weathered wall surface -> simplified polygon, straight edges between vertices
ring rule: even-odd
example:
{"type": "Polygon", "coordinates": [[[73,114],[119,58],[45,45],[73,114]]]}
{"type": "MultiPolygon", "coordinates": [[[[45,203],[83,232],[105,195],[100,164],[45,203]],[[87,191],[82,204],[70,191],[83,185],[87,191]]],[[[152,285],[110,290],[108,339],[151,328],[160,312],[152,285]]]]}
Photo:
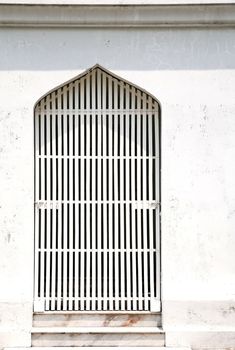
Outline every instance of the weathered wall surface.
{"type": "Polygon", "coordinates": [[[0,346],[29,346],[33,293],[33,250],[34,240],[33,195],[34,191],[33,174],[33,105],[39,97],[50,89],[97,63],[147,90],[160,100],[162,108],[162,282],[163,325],[167,333],[167,345],[183,345],[190,344],[195,347],[232,346],[235,341],[235,262],[234,258],[235,244],[235,164],[235,101],[234,97],[235,75],[235,31],[230,29],[41,29],[0,28],[0,39],[0,204],[0,346]]]}

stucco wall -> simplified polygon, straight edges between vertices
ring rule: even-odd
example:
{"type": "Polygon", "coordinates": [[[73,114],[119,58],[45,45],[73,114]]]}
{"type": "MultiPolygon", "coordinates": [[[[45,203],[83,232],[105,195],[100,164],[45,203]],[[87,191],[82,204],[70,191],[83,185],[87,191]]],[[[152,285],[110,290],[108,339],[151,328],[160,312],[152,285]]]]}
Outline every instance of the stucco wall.
{"type": "Polygon", "coordinates": [[[147,90],[160,100],[162,107],[162,281],[163,325],[167,333],[167,345],[181,345],[190,344],[196,347],[210,347],[219,343],[220,347],[232,346],[235,342],[235,261],[234,257],[235,245],[235,162],[235,93],[235,31],[231,29],[116,29],[33,29],[1,28],[0,37],[0,224],[0,346],[29,346],[33,292],[33,254],[34,236],[33,219],[33,106],[37,99],[48,90],[97,63],[147,90]]]}

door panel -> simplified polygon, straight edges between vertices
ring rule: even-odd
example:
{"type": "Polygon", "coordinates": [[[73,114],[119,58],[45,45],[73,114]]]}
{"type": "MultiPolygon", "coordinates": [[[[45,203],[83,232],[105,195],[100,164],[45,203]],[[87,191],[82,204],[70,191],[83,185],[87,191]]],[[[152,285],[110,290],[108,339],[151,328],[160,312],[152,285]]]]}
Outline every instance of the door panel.
{"type": "Polygon", "coordinates": [[[38,102],[35,109],[35,310],[114,310],[118,311],[145,310],[158,310],[160,301],[159,226],[159,106],[154,98],[135,86],[119,79],[99,66],[81,76],[49,93],[38,102]]]}

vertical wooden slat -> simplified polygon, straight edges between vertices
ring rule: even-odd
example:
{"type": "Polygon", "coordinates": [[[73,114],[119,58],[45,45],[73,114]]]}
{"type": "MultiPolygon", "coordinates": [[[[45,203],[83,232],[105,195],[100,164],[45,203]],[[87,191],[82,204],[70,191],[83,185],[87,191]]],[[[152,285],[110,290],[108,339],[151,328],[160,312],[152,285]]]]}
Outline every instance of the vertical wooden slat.
{"type": "MultiPolygon", "coordinates": [[[[131,310],[131,279],[132,277],[131,266],[130,241],[131,241],[130,220],[130,164],[130,151],[129,147],[131,135],[130,130],[130,123],[131,119],[129,113],[126,113],[125,123],[126,137],[126,172],[125,176],[126,186],[126,274],[127,306],[127,310],[131,310]]],[[[129,91],[130,93],[129,85],[126,85],[126,90],[125,94],[126,98],[126,109],[129,109],[129,91]]]]}
{"type": "MultiPolygon", "coordinates": [[[[41,156],[41,174],[40,172],[41,180],[41,200],[45,202],[45,107],[44,103],[41,103],[41,156]]],[[[40,231],[41,238],[41,256],[40,277],[40,299],[43,300],[45,296],[44,293],[45,273],[44,274],[45,264],[45,215],[45,211],[44,206],[42,206],[41,213],[41,233],[40,231]]]]}
{"type": "MultiPolygon", "coordinates": [[[[63,134],[64,141],[63,145],[64,151],[63,156],[64,162],[64,171],[63,169],[64,182],[63,187],[64,185],[64,203],[63,210],[64,208],[63,214],[64,212],[63,221],[63,310],[67,310],[68,288],[67,284],[68,280],[67,271],[67,255],[68,249],[67,245],[68,225],[68,172],[67,161],[68,153],[67,140],[69,129],[68,131],[67,124],[67,113],[63,113],[63,128],[64,136],[63,134]]],[[[66,90],[68,89],[64,87],[63,90],[63,106],[65,110],[67,107],[67,95],[66,90]]]]}
{"type": "Polygon", "coordinates": [[[97,89],[98,107],[97,124],[98,122],[97,143],[98,150],[97,155],[98,155],[97,164],[97,189],[98,195],[97,200],[98,198],[97,213],[97,218],[98,250],[97,255],[98,253],[97,280],[97,287],[98,291],[97,295],[98,299],[98,310],[101,310],[101,292],[102,286],[101,255],[101,240],[102,236],[101,219],[101,204],[98,203],[101,201],[101,184],[103,180],[102,178],[101,169],[101,141],[102,143],[101,136],[101,115],[100,111],[101,107],[101,103],[100,76],[100,70],[98,70],[97,73],[97,84],[99,88],[97,89]]]}
{"type": "MultiPolygon", "coordinates": [[[[147,151],[147,130],[146,109],[146,94],[143,94],[143,105],[144,113],[142,113],[143,118],[142,122],[143,122],[142,132],[143,152],[142,150],[143,156],[143,162],[142,160],[143,168],[143,202],[147,204],[147,178],[146,167],[147,163],[146,159],[147,151]]],[[[143,255],[144,256],[143,263],[143,267],[145,272],[143,276],[144,288],[144,310],[148,310],[148,279],[147,250],[147,238],[148,234],[147,229],[147,210],[149,211],[148,209],[144,207],[143,210],[143,229],[142,234],[144,238],[143,241],[143,246],[144,250],[143,255]]]]}
{"type": "Polygon", "coordinates": [[[160,153],[159,144],[159,122],[158,113],[154,112],[156,113],[153,113],[155,124],[155,156],[157,157],[155,161],[156,167],[156,172],[155,170],[156,178],[154,179],[156,183],[155,187],[156,197],[157,202],[159,199],[159,191],[160,187],[159,180],[159,168],[158,170],[159,164],[159,158],[160,156],[159,151],[160,153]]]}
{"type": "Polygon", "coordinates": [[[40,127],[39,121],[39,117],[41,122],[41,115],[37,108],[35,110],[34,124],[35,146],[35,176],[36,174],[35,181],[35,209],[34,207],[35,213],[35,263],[34,268],[35,274],[34,295],[35,299],[37,299],[41,297],[38,288],[40,285],[40,276],[38,276],[39,264],[39,253],[41,256],[41,252],[39,252],[39,236],[43,236],[39,232],[39,220],[40,210],[38,205],[37,204],[39,200],[39,185],[41,173],[40,175],[39,170],[39,160],[40,162],[39,153],[39,142],[42,143],[39,139],[39,125],[40,127]]]}
{"type": "Polygon", "coordinates": [[[120,275],[119,266],[119,257],[118,244],[120,232],[119,231],[119,223],[118,210],[119,206],[118,201],[118,180],[119,176],[118,171],[118,124],[117,101],[117,83],[115,79],[114,82],[114,102],[113,100],[114,106],[114,160],[114,184],[113,182],[114,190],[114,211],[115,229],[114,227],[115,233],[115,252],[114,250],[115,258],[115,310],[119,310],[119,273],[120,275]]]}
{"type": "MultiPolygon", "coordinates": [[[[97,117],[95,112],[93,112],[92,117],[92,160],[91,165],[92,163],[92,192],[91,190],[92,198],[92,279],[91,277],[92,282],[92,286],[91,290],[92,300],[91,306],[92,310],[96,310],[96,290],[97,286],[96,265],[96,206],[95,202],[96,196],[96,160],[95,156],[96,152],[96,119],[97,117]]],[[[95,109],[95,76],[93,73],[92,78],[92,110],[95,109]]]]}
{"type": "MultiPolygon", "coordinates": [[[[58,275],[57,297],[57,310],[61,310],[61,289],[62,275],[61,277],[62,271],[62,261],[61,263],[62,253],[61,249],[62,247],[62,214],[62,202],[61,204],[62,196],[62,159],[61,161],[62,153],[62,133],[61,124],[62,120],[61,111],[59,108],[58,113],[58,270],[57,277],[58,275]]],[[[61,88],[58,92],[58,106],[60,106],[61,102],[61,88]]]]}
{"type": "Polygon", "coordinates": [[[71,83],[69,90],[69,116],[68,114],[69,122],[69,190],[68,188],[69,194],[69,310],[73,311],[73,189],[74,185],[73,174],[73,115],[72,111],[73,103],[73,86],[71,83]]]}
{"type": "MultiPolygon", "coordinates": [[[[149,161],[149,201],[152,202],[153,200],[153,157],[152,159],[153,153],[153,137],[152,118],[152,114],[151,112],[148,116],[147,114],[149,129],[149,156],[150,154],[149,161]]],[[[153,253],[153,211],[151,208],[149,211],[149,239],[150,245],[149,243],[150,251],[150,267],[149,265],[150,273],[150,295],[152,299],[154,296],[154,274],[153,253]]]]}
{"type": "MultiPolygon", "coordinates": [[[[142,245],[142,240],[141,219],[141,209],[138,207],[137,212],[137,232],[138,236],[137,240],[138,246],[138,288],[139,306],[139,310],[143,310],[143,300],[142,289],[143,285],[142,266],[142,255],[141,251],[142,245]]],[[[137,175],[136,173],[137,181],[137,196],[138,206],[139,206],[140,201],[141,203],[141,188],[142,184],[141,171],[141,131],[142,131],[140,114],[136,114],[137,130],[137,175]]],[[[140,110],[140,98],[141,98],[139,89],[138,91],[137,89],[137,110],[140,110]]]]}
{"type": "MultiPolygon", "coordinates": [[[[90,223],[90,176],[90,157],[89,159],[90,151],[90,147],[91,143],[90,136],[90,113],[87,113],[86,118],[86,130],[87,128],[86,137],[86,240],[87,244],[86,255],[86,289],[85,287],[86,292],[85,296],[86,300],[86,310],[90,310],[90,277],[91,279],[90,272],[90,234],[91,230],[90,223]]],[[[88,76],[86,88],[87,106],[88,109],[90,109],[90,76],[88,76]]]]}
{"type": "Polygon", "coordinates": [[[51,285],[52,283],[51,292],[51,310],[55,310],[55,296],[56,274],[56,251],[55,253],[56,247],[56,213],[57,211],[55,203],[56,197],[56,126],[55,105],[55,94],[52,94],[52,168],[51,170],[53,174],[52,181],[52,198],[53,202],[52,217],[52,240],[51,244],[52,248],[52,252],[51,257],[52,257],[51,266],[52,264],[51,273],[51,285]]]}
{"type": "MultiPolygon", "coordinates": [[[[79,255],[78,251],[79,231],[79,222],[78,207],[79,209],[78,203],[78,199],[79,183],[80,179],[78,177],[78,138],[80,137],[78,127],[78,122],[79,116],[78,111],[75,115],[75,171],[74,176],[75,198],[75,272],[74,270],[75,279],[74,283],[75,283],[74,291],[75,299],[75,309],[77,312],[78,308],[78,298],[79,276],[79,258],[78,260],[79,255]]],[[[78,108],[78,100],[80,91],[79,90],[79,85],[77,81],[75,84],[75,109],[77,112],[78,108]]]]}
{"type": "MultiPolygon", "coordinates": [[[[113,132],[113,125],[112,127],[113,119],[113,115],[111,111],[108,115],[108,168],[109,174],[108,178],[109,190],[109,202],[108,206],[109,226],[108,230],[109,248],[109,305],[109,309],[112,311],[114,308],[114,299],[115,295],[114,290],[115,286],[114,285],[114,273],[113,275],[114,262],[113,245],[114,247],[113,232],[113,222],[114,220],[113,213],[113,168],[112,150],[113,136],[112,138],[113,132]]],[[[107,86],[108,94],[108,102],[107,109],[111,109],[112,103],[112,79],[109,75],[108,80],[108,88],[107,86]]]]}
{"type": "MultiPolygon", "coordinates": [[[[131,228],[132,246],[132,274],[133,296],[133,311],[137,310],[137,285],[138,281],[136,261],[136,257],[137,253],[136,248],[137,248],[136,233],[136,211],[137,213],[135,202],[136,204],[135,195],[135,189],[136,191],[135,184],[137,175],[135,169],[135,148],[136,144],[135,137],[135,113],[128,114],[131,119],[131,202],[132,200],[131,207],[131,218],[132,222],[131,224],[132,230],[131,228]]],[[[135,107],[135,90],[132,86],[131,93],[131,104],[133,110],[135,107]]]]}
{"type": "MultiPolygon", "coordinates": [[[[81,257],[80,274],[79,278],[80,282],[80,307],[83,312],[84,308],[84,288],[85,284],[84,277],[84,251],[85,245],[84,247],[85,229],[85,215],[84,206],[85,208],[84,198],[85,180],[84,176],[85,154],[85,116],[86,112],[84,103],[86,90],[85,91],[85,86],[84,82],[81,86],[80,96],[81,98],[81,117],[80,115],[81,124],[80,128],[81,128],[80,138],[81,146],[81,165],[80,172],[81,176],[80,180],[81,190],[81,206],[80,229],[80,234],[81,250],[80,255],[81,257]]],[[[84,81],[87,85],[87,79],[84,79],[84,81]]]]}
{"type": "MultiPolygon", "coordinates": [[[[106,170],[107,156],[106,152],[107,144],[107,140],[106,136],[107,130],[107,119],[106,114],[102,113],[103,123],[103,132],[102,136],[103,140],[103,203],[104,201],[103,210],[103,244],[104,248],[103,255],[104,256],[103,261],[104,261],[103,268],[103,310],[107,310],[107,292],[108,280],[107,269],[108,265],[107,248],[107,229],[108,231],[107,224],[107,168],[106,170]]],[[[106,75],[102,74],[102,109],[106,108],[105,107],[106,99],[106,83],[105,79],[106,75]]]]}
{"type": "MultiPolygon", "coordinates": [[[[46,228],[46,310],[49,310],[50,304],[50,266],[51,262],[50,255],[50,249],[51,221],[51,209],[50,192],[51,188],[50,183],[51,183],[50,178],[51,172],[50,151],[50,111],[49,113],[47,109],[46,114],[46,147],[47,151],[46,160],[47,160],[46,165],[47,163],[46,170],[46,193],[47,199],[46,220],[47,225],[46,228]]],[[[50,105],[49,100],[50,96],[48,95],[46,98],[47,104],[48,110],[50,105]]]]}
{"type": "Polygon", "coordinates": [[[123,83],[121,83],[120,90],[120,95],[118,96],[120,100],[120,109],[121,113],[119,113],[120,125],[120,175],[119,173],[120,179],[120,230],[121,254],[120,265],[121,269],[118,273],[120,274],[121,278],[120,277],[121,284],[120,288],[121,292],[121,310],[125,310],[125,292],[126,274],[125,276],[126,270],[125,272],[124,251],[125,247],[124,242],[125,237],[124,236],[125,232],[124,209],[126,208],[126,204],[124,208],[124,181],[126,181],[126,176],[124,179],[124,124],[123,101],[124,101],[123,96],[123,83]]]}

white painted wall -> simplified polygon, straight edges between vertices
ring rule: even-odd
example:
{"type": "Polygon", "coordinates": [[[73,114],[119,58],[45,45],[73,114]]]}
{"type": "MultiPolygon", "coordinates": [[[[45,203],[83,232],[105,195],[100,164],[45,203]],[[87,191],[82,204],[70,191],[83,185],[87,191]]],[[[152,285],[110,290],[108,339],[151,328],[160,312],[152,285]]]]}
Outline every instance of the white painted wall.
{"type": "Polygon", "coordinates": [[[235,93],[235,31],[231,29],[91,29],[60,29],[0,28],[0,35],[0,213],[0,346],[29,346],[33,291],[33,249],[34,239],[33,216],[33,105],[39,97],[50,89],[97,63],[147,90],[160,100],[162,107],[162,281],[163,325],[167,333],[167,344],[211,347],[216,344],[225,347],[235,345],[235,261],[234,257],[235,247],[235,164],[235,93]]]}

